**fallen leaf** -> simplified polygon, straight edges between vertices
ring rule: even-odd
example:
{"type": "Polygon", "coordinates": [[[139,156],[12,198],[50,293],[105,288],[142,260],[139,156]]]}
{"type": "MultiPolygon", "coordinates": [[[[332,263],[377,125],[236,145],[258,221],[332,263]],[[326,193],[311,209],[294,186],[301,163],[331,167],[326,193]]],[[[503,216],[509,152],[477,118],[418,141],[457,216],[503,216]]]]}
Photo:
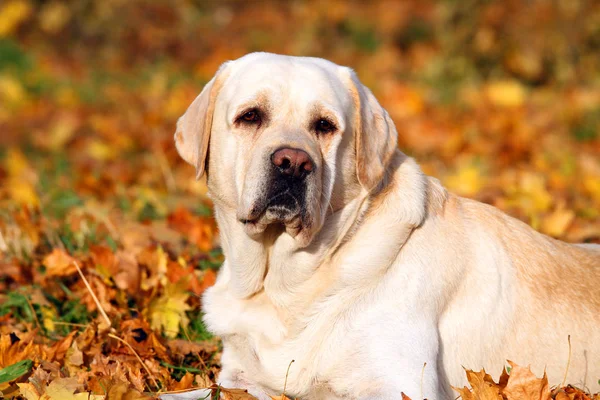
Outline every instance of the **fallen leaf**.
{"type": "Polygon", "coordinates": [[[489,101],[494,105],[501,107],[516,107],[520,106],[524,103],[526,96],[525,88],[516,80],[502,80],[489,83],[486,87],[486,93],[489,101]]]}
{"type": "Polygon", "coordinates": [[[547,378],[545,372],[542,378],[537,378],[529,368],[522,367],[509,360],[508,362],[511,367],[511,369],[506,387],[502,391],[508,400],[521,400],[525,399],[530,400],[549,400],[551,395],[547,378]]]}
{"type": "Polygon", "coordinates": [[[127,383],[121,382],[115,382],[109,387],[107,395],[105,400],[148,400],[149,397],[144,395],[138,391],[130,387],[127,383]]]}
{"type": "Polygon", "coordinates": [[[58,248],[54,248],[52,252],[43,259],[43,263],[46,268],[46,274],[48,277],[57,276],[65,276],[73,274],[77,272],[76,267],[74,263],[75,259],[68,254],[63,250],[58,248]]]}
{"type": "Polygon", "coordinates": [[[31,4],[29,2],[22,0],[13,0],[5,3],[0,9],[0,37],[6,36],[10,34],[31,14],[32,8],[31,4]]]}
{"type": "Polygon", "coordinates": [[[489,374],[487,374],[484,369],[478,372],[470,370],[466,370],[467,379],[471,387],[474,399],[487,400],[502,400],[502,396],[500,394],[500,390],[495,383],[489,374]]]}
{"type": "Polygon", "coordinates": [[[558,206],[555,210],[544,218],[541,223],[540,230],[544,233],[550,236],[557,237],[562,237],[573,221],[575,217],[575,212],[572,210],[564,208],[564,204],[558,206]]]}
{"type": "Polygon", "coordinates": [[[180,285],[168,283],[165,287],[164,293],[159,297],[151,302],[148,311],[152,329],[162,330],[168,338],[175,338],[179,332],[180,326],[186,328],[189,322],[186,312],[191,309],[187,302],[189,295],[180,285]]]}

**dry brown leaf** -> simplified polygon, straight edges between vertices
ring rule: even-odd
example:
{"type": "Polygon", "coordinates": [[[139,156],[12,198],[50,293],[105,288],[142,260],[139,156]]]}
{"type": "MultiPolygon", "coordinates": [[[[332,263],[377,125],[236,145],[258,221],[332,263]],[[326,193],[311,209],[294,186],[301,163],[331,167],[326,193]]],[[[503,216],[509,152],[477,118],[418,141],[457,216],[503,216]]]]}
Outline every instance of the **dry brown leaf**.
{"type": "Polygon", "coordinates": [[[74,263],[75,259],[68,254],[63,250],[58,248],[54,248],[52,252],[43,259],[43,263],[46,268],[46,277],[61,276],[65,276],[73,274],[77,272],[77,270],[74,263]]]}
{"type": "Polygon", "coordinates": [[[187,373],[181,378],[179,382],[176,382],[170,390],[175,391],[184,390],[192,388],[194,385],[195,379],[195,375],[189,372],[185,372],[187,373]]]}
{"type": "Polygon", "coordinates": [[[488,374],[483,370],[476,372],[470,370],[466,370],[467,380],[471,386],[474,399],[489,400],[502,400],[499,389],[489,374],[488,374]]]}
{"type": "Polygon", "coordinates": [[[452,389],[459,393],[460,398],[463,400],[475,400],[475,398],[473,394],[470,389],[466,387],[460,388],[459,388],[452,386],[452,389]]]}
{"type": "Polygon", "coordinates": [[[62,362],[66,355],[73,342],[75,335],[77,335],[77,331],[73,331],[62,339],[54,343],[54,345],[46,349],[49,357],[48,360],[51,361],[57,361],[62,362]]]}
{"type": "Polygon", "coordinates": [[[502,393],[506,396],[507,400],[548,400],[551,396],[548,382],[546,374],[541,378],[537,378],[529,368],[519,366],[511,361],[507,361],[511,367],[511,370],[507,384],[502,393]]]}
{"type": "Polygon", "coordinates": [[[33,343],[33,339],[34,333],[32,332],[18,335],[14,334],[10,335],[0,335],[0,369],[26,359],[36,359],[39,351],[39,346],[33,343]]]}
{"type": "Polygon", "coordinates": [[[256,397],[248,393],[247,390],[239,389],[232,389],[220,388],[221,397],[225,400],[256,400],[256,397]]]}
{"type": "Polygon", "coordinates": [[[275,396],[270,396],[272,400],[292,400],[284,394],[281,395],[275,396]]]}
{"type": "Polygon", "coordinates": [[[167,345],[170,350],[172,354],[176,354],[184,356],[190,354],[196,354],[205,353],[209,354],[213,353],[217,351],[219,346],[217,340],[209,340],[198,342],[194,342],[186,340],[179,339],[168,340],[167,345]]]}
{"type": "Polygon", "coordinates": [[[148,400],[148,396],[145,395],[136,390],[131,388],[128,384],[123,382],[117,381],[112,384],[108,389],[106,400],[148,400]]]}

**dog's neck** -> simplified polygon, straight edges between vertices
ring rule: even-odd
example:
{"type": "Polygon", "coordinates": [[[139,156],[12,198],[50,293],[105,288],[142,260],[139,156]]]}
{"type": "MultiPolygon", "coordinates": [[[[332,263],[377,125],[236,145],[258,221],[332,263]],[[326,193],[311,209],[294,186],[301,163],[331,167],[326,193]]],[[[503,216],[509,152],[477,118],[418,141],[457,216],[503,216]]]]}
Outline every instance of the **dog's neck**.
{"type": "Polygon", "coordinates": [[[352,201],[341,209],[327,216],[324,226],[306,248],[299,248],[296,240],[282,230],[269,229],[258,239],[249,237],[236,217],[235,211],[215,205],[215,213],[220,230],[223,250],[231,273],[230,284],[235,295],[241,298],[247,298],[263,290],[268,294],[278,293],[272,298],[283,299],[286,293],[295,293],[331,255],[343,240],[341,232],[349,232],[369,206],[365,196],[352,201]]]}
{"type": "Polygon", "coordinates": [[[278,306],[289,308],[293,299],[297,299],[300,292],[303,298],[313,297],[306,292],[315,293],[335,282],[345,279],[342,271],[328,268],[329,265],[353,264],[367,261],[369,265],[389,266],[397,256],[400,249],[414,228],[423,221],[426,211],[426,199],[417,196],[424,191],[414,185],[426,185],[426,179],[414,161],[399,153],[392,161],[384,183],[375,194],[365,192],[335,212],[328,215],[322,228],[307,247],[299,248],[294,238],[284,232],[267,229],[259,239],[249,237],[236,217],[235,211],[215,203],[215,213],[220,229],[223,249],[231,276],[229,282],[232,293],[238,298],[248,298],[263,292],[271,299],[276,299],[278,306]],[[342,250],[357,237],[359,243],[370,243],[375,231],[380,231],[383,226],[389,226],[387,233],[397,240],[386,241],[386,248],[377,249],[379,243],[373,243],[372,260],[354,260],[352,254],[342,250]],[[362,216],[369,214],[368,222],[362,223],[362,216]],[[335,256],[336,262],[330,262],[335,256]]]}

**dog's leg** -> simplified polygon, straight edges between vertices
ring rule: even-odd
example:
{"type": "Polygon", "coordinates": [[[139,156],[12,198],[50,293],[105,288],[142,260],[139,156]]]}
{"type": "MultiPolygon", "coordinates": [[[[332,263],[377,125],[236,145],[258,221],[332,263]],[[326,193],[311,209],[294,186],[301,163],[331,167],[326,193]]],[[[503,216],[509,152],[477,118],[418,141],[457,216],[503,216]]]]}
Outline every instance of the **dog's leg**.
{"type": "Polygon", "coordinates": [[[244,389],[248,391],[248,393],[260,400],[271,400],[271,397],[260,387],[250,382],[245,376],[244,372],[239,369],[226,368],[221,371],[219,375],[218,382],[219,385],[225,388],[238,389],[244,389]]]}
{"type": "Polygon", "coordinates": [[[224,388],[237,389],[244,389],[259,400],[272,400],[268,394],[265,389],[251,379],[249,372],[243,365],[241,361],[246,355],[240,353],[234,350],[236,341],[235,337],[223,338],[223,352],[221,356],[221,363],[223,367],[218,376],[217,383],[224,388]]]}

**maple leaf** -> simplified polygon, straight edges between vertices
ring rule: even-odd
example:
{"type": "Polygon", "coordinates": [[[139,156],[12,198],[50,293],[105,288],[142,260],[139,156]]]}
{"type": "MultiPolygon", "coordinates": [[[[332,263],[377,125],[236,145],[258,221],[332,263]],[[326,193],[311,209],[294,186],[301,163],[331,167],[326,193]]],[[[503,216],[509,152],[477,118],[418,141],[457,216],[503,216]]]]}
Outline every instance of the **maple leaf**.
{"type": "Polygon", "coordinates": [[[231,389],[219,387],[213,387],[212,386],[213,390],[218,390],[218,393],[220,393],[222,399],[227,400],[256,400],[256,397],[250,394],[247,390],[241,389],[231,389]]]}
{"type": "Polygon", "coordinates": [[[127,383],[121,382],[115,382],[109,386],[106,400],[148,400],[148,396],[143,395],[143,394],[136,390],[131,388],[127,383]]]}
{"type": "Polygon", "coordinates": [[[152,329],[160,330],[164,331],[165,335],[170,338],[175,338],[179,332],[180,326],[185,328],[189,325],[189,320],[185,312],[192,308],[186,303],[189,298],[189,294],[182,289],[181,285],[168,283],[165,287],[164,294],[151,302],[148,308],[148,312],[152,329]]]}
{"type": "Polygon", "coordinates": [[[292,400],[284,394],[281,395],[275,396],[270,396],[272,400],[292,400]]]}
{"type": "Polygon", "coordinates": [[[511,371],[506,386],[502,391],[508,400],[521,400],[525,399],[530,400],[546,400],[550,399],[551,395],[547,378],[545,371],[542,378],[537,378],[529,368],[519,366],[511,361],[507,361],[511,367],[511,371]]]}
{"type": "Polygon", "coordinates": [[[18,385],[21,396],[28,400],[104,400],[106,396],[100,395],[96,395],[85,392],[75,393],[76,391],[81,390],[82,386],[78,381],[76,377],[72,377],[68,378],[56,378],[47,386],[39,388],[30,383],[19,383],[18,385]]]}
{"type": "Polygon", "coordinates": [[[82,400],[90,398],[88,393],[81,393],[75,394],[75,392],[82,387],[74,376],[73,378],[58,378],[50,382],[40,400],[82,400]]]}
{"type": "Polygon", "coordinates": [[[41,394],[38,390],[33,384],[29,383],[17,383],[18,388],[20,393],[19,394],[27,400],[40,400],[41,394]]]}
{"type": "Polygon", "coordinates": [[[33,336],[32,332],[27,334],[23,334],[20,338],[15,334],[7,335],[0,335],[0,368],[4,368],[26,359],[35,359],[38,352],[39,346],[33,343],[33,336]]]}
{"type": "Polygon", "coordinates": [[[502,397],[500,393],[500,388],[495,383],[489,374],[487,374],[484,369],[478,372],[470,370],[466,370],[467,379],[472,389],[465,388],[461,389],[453,387],[461,396],[463,400],[502,400],[502,397]]]}

